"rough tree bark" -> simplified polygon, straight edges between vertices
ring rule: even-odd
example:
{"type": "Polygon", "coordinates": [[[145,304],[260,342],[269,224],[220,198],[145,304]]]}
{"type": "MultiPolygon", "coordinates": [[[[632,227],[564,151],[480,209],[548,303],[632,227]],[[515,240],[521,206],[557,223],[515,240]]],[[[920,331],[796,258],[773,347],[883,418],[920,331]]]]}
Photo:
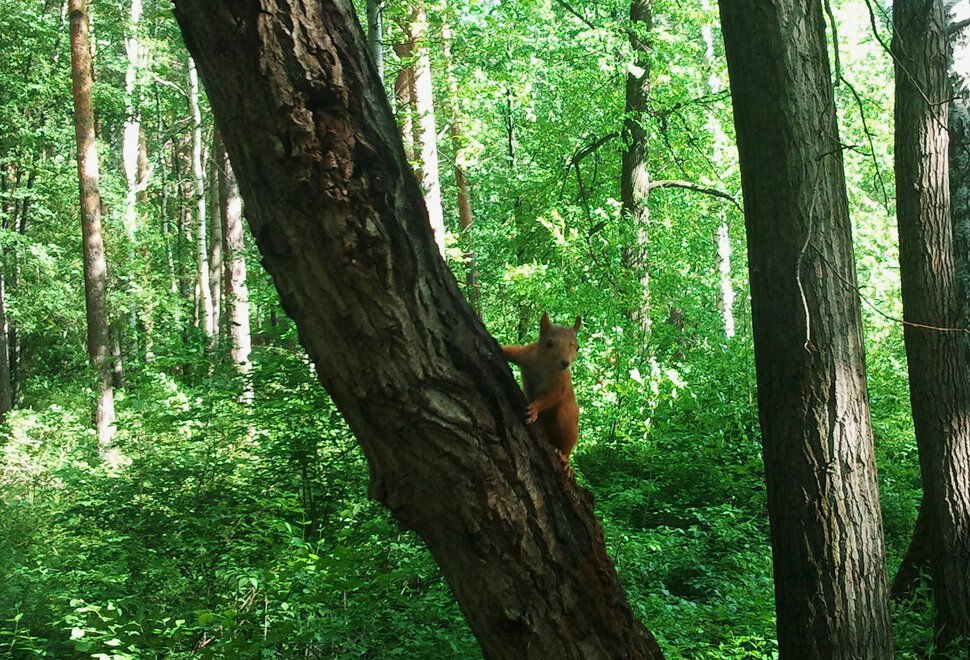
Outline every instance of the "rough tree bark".
{"type": "Polygon", "coordinates": [[[652,27],[652,0],[631,0],[629,36],[634,61],[626,77],[626,93],[623,135],[626,147],[623,153],[621,167],[621,198],[624,214],[633,224],[637,243],[626,250],[625,261],[639,276],[642,291],[639,309],[635,310],[635,315],[645,333],[649,333],[651,329],[648,228],[649,217],[648,204],[650,186],[649,169],[649,133],[646,127],[650,102],[650,71],[648,34],[652,27]]]}
{"type": "Polygon", "coordinates": [[[966,336],[959,330],[963,325],[963,308],[954,258],[953,221],[951,213],[948,159],[949,86],[947,78],[948,49],[942,0],[897,0],[893,7],[894,36],[892,49],[896,65],[895,162],[901,280],[910,394],[924,493],[923,529],[927,534],[936,616],[937,637],[942,648],[961,635],[970,641],[970,388],[966,336]]]}
{"type": "Polygon", "coordinates": [[[865,373],[860,313],[846,192],[820,0],[720,0],[720,8],[734,108],[744,196],[759,403],[772,543],[779,651],[782,658],[892,658],[893,651],[886,582],[885,558],[865,373]]]}
{"type": "Polygon", "coordinates": [[[69,0],[72,67],[72,88],[79,182],[80,191],[88,354],[97,378],[95,424],[100,452],[104,455],[108,450],[114,435],[115,422],[111,364],[109,359],[110,343],[107,303],[107,272],[101,228],[98,156],[96,143],[92,91],[93,84],[90,46],[88,35],[88,14],[86,0],[69,0]]]}
{"type": "Polygon", "coordinates": [[[322,380],[360,442],[370,466],[370,494],[388,506],[400,523],[419,532],[440,566],[488,658],[653,658],[661,655],[652,635],[637,621],[623,595],[587,495],[557,471],[553,449],[529,434],[520,419],[524,401],[498,348],[461,295],[434,242],[419,187],[405,159],[399,135],[374,70],[364,59],[366,43],[349,0],[176,0],[176,16],[197,63],[246,201],[247,217],[266,266],[322,380]]]}

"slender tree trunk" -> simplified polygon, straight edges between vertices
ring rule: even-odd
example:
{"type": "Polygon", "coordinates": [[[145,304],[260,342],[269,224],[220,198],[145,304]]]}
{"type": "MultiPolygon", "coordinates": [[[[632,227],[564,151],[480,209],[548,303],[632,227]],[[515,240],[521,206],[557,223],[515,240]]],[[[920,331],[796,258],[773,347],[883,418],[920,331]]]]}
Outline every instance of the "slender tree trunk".
{"type": "Polygon", "coordinates": [[[635,229],[636,245],[625,249],[625,260],[628,266],[639,275],[641,289],[641,302],[634,314],[644,332],[649,334],[651,329],[648,234],[649,213],[648,209],[649,187],[649,133],[646,126],[650,102],[650,72],[648,35],[652,27],[652,0],[631,0],[629,37],[635,60],[626,77],[626,97],[624,123],[624,138],[626,145],[621,164],[621,199],[625,218],[629,218],[635,229]]]}
{"type": "Polygon", "coordinates": [[[744,195],[759,402],[772,545],[779,651],[782,659],[893,658],[882,529],[865,373],[860,314],[847,198],[820,0],[720,0],[720,10],[731,85],[744,195]]]}
{"type": "Polygon", "coordinates": [[[230,340],[230,354],[233,365],[244,378],[243,402],[251,402],[253,398],[253,386],[248,377],[252,369],[250,358],[251,346],[250,314],[243,226],[243,205],[235,175],[224,146],[220,143],[217,154],[220,176],[219,182],[221,214],[223,219],[225,238],[226,317],[228,322],[228,333],[230,340]]]}
{"type": "MultiPolygon", "coordinates": [[[[13,250],[8,247],[3,250],[3,261],[0,265],[0,423],[4,420],[7,414],[13,407],[12,385],[10,371],[8,338],[9,328],[6,310],[6,273],[12,264],[13,256],[13,250]]],[[[3,202],[0,210],[3,214],[3,227],[7,229],[17,226],[17,210],[19,206],[15,199],[11,200],[8,196],[13,188],[4,167],[0,172],[0,198],[3,202]]]]}
{"type": "Polygon", "coordinates": [[[895,157],[901,281],[911,401],[927,512],[931,570],[937,617],[937,635],[942,648],[959,636],[970,640],[970,402],[966,337],[957,329],[964,327],[963,308],[954,260],[953,223],[950,206],[948,156],[949,85],[947,78],[948,51],[942,0],[896,0],[893,7],[894,32],[893,53],[896,64],[895,157]]]}
{"type": "MultiPolygon", "coordinates": [[[[722,205],[718,205],[716,210],[719,220],[716,242],[716,265],[720,285],[717,303],[723,319],[725,338],[730,339],[735,336],[734,299],[734,290],[731,278],[731,259],[732,249],[726,211],[722,205]]],[[[721,92],[721,82],[716,72],[717,61],[715,57],[713,28],[710,22],[705,22],[702,27],[702,38],[705,44],[705,63],[708,69],[707,88],[710,95],[714,96],[721,92]]],[[[715,114],[711,113],[707,126],[713,141],[712,162],[719,165],[728,161],[723,145],[727,144],[727,139],[720,121],[715,114]]],[[[701,8],[706,15],[712,10],[711,0],[701,0],[701,8]]]]}
{"type": "Polygon", "coordinates": [[[954,255],[963,308],[963,319],[970,319],[970,30],[960,25],[961,21],[970,20],[970,0],[944,0],[949,41],[949,78],[950,86],[949,157],[951,204],[954,228],[954,255]]]}
{"type": "MultiPolygon", "coordinates": [[[[139,158],[141,135],[141,125],[139,107],[136,97],[136,86],[139,63],[139,49],[138,28],[142,11],[141,0],[131,0],[125,45],[127,58],[127,66],[125,80],[125,95],[126,117],[124,128],[122,150],[122,158],[127,184],[124,225],[128,240],[129,260],[129,271],[126,275],[128,291],[133,294],[136,285],[135,266],[139,172],[139,158]]],[[[129,327],[133,332],[137,326],[137,308],[134,296],[129,304],[129,327]]]]}
{"type": "Polygon", "coordinates": [[[378,75],[383,84],[384,78],[383,35],[383,8],[381,0],[367,0],[366,8],[367,18],[367,35],[368,51],[373,62],[374,62],[378,75]]]}
{"type": "Polygon", "coordinates": [[[210,244],[209,249],[209,278],[210,294],[212,301],[212,323],[214,339],[217,345],[221,340],[222,331],[223,303],[222,297],[223,287],[224,247],[221,204],[220,175],[218,168],[218,153],[223,150],[221,143],[221,137],[216,129],[213,134],[212,156],[209,160],[209,198],[210,202],[209,225],[210,244]]]}
{"type": "Polygon", "coordinates": [[[415,136],[420,150],[420,166],[419,179],[422,186],[429,219],[439,251],[443,256],[445,248],[445,228],[442,202],[436,127],[429,42],[427,13],[424,1],[419,0],[410,24],[410,33],[411,41],[415,46],[415,60],[413,69],[415,109],[417,116],[415,136]]]}
{"type": "Polygon", "coordinates": [[[448,104],[451,115],[449,131],[454,152],[454,166],[459,218],[459,228],[468,248],[464,254],[467,269],[466,280],[469,301],[473,308],[479,310],[480,286],[477,262],[477,258],[469,231],[473,222],[470,190],[462,161],[462,150],[464,146],[462,131],[462,121],[458,98],[458,87],[451,50],[451,41],[452,37],[447,8],[444,8],[445,17],[442,24],[442,47],[447,76],[448,104]]]}
{"type": "Polygon", "coordinates": [[[203,163],[203,133],[198,76],[194,60],[190,57],[188,62],[189,80],[189,102],[194,124],[192,139],[192,167],[194,179],[194,192],[196,239],[196,287],[198,306],[197,319],[210,342],[215,338],[215,330],[213,323],[213,305],[209,277],[210,270],[207,243],[206,199],[205,194],[205,173],[203,163]]]}
{"type": "Polygon", "coordinates": [[[88,35],[87,0],[69,0],[72,64],[72,88],[80,191],[88,354],[97,378],[97,401],[95,419],[99,450],[106,453],[114,437],[114,409],[111,366],[109,358],[110,342],[107,303],[107,272],[101,228],[98,157],[95,135],[92,95],[91,54],[88,35]]]}
{"type": "Polygon", "coordinates": [[[322,380],[359,440],[371,468],[371,495],[386,504],[402,524],[416,530],[428,543],[488,658],[660,658],[655,640],[632,614],[604,548],[602,531],[592,515],[589,497],[562,474],[552,449],[529,436],[520,418],[524,401],[497,346],[466,302],[436,247],[418,185],[408,165],[391,113],[373,68],[365,62],[365,45],[352,4],[346,0],[299,1],[177,0],[176,16],[208,87],[210,101],[246,199],[247,217],[267,268],[322,380]],[[283,135],[301,150],[281,157],[276,146],[283,135]]]}
{"type": "Polygon", "coordinates": [[[410,33],[411,16],[402,31],[405,37],[405,42],[394,44],[393,49],[401,65],[396,74],[394,85],[394,94],[397,120],[402,138],[404,150],[409,162],[415,162],[417,158],[414,125],[414,120],[416,103],[414,81],[414,62],[415,44],[410,33]]]}

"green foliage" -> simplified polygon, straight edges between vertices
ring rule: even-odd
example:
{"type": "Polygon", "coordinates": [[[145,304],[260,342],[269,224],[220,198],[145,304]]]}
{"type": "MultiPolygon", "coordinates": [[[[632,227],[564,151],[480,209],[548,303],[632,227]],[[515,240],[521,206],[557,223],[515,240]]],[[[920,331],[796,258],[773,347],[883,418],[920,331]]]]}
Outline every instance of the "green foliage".
{"type": "MultiPolygon", "coordinates": [[[[117,391],[121,464],[110,468],[98,459],[90,426],[91,391],[87,378],[67,34],[57,2],[0,0],[0,230],[6,310],[19,341],[17,408],[0,425],[0,654],[15,657],[475,657],[479,651],[446,584],[420,540],[399,530],[386,511],[366,498],[367,464],[333,404],[323,392],[249,240],[249,283],[256,348],[252,406],[238,402],[244,385],[225,366],[225,345],[211,350],[193,320],[194,254],[187,147],[186,57],[167,1],[146,0],[139,37],[146,51],[132,100],[124,96],[127,3],[95,1],[96,95],[111,295],[127,384],[117,391]],[[126,193],[120,147],[128,101],[140,114],[151,168],[133,244],[120,221],[126,193]],[[15,209],[29,207],[26,232],[10,225],[15,209]],[[143,359],[150,337],[155,360],[143,359]]],[[[504,343],[534,339],[542,310],[561,323],[585,317],[573,375],[581,410],[581,438],[572,460],[580,483],[593,491],[610,550],[632,605],[671,658],[768,658],[776,656],[771,568],[746,285],[743,217],[731,202],[678,187],[654,189],[647,232],[652,331],[647,338],[633,316],[644,304],[640,277],[625,258],[640,237],[618,202],[625,78],[633,61],[627,33],[629,5],[622,2],[506,2],[463,0],[450,6],[462,142],[442,142],[446,218],[457,235],[452,162],[461,162],[472,185],[474,225],[451,239],[451,265],[460,279],[474,265],[482,283],[480,313],[489,330],[504,343]],[[728,340],[718,306],[717,231],[722,220],[728,225],[739,335],[728,340]]],[[[890,574],[909,542],[920,491],[902,348],[892,215],[890,66],[868,33],[867,18],[836,2],[844,80],[837,90],[866,321],[867,360],[890,574]]],[[[636,119],[649,130],[651,179],[692,181],[741,198],[728,94],[727,83],[714,3],[654,2],[650,113],[636,119]],[[711,29],[715,57],[709,61],[701,35],[711,29]]],[[[894,611],[899,657],[923,657],[931,647],[932,612],[923,591],[894,611]]],[[[435,92],[446,89],[438,40],[442,5],[430,6],[435,92]]],[[[409,5],[387,4],[385,44],[395,43],[409,5]]],[[[387,87],[401,64],[388,52],[387,87]]]]}

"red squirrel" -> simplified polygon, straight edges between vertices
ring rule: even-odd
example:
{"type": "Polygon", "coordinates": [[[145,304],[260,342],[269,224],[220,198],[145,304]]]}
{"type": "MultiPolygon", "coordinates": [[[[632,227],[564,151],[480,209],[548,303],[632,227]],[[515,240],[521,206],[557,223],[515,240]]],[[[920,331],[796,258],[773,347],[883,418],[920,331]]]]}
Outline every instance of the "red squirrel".
{"type": "Polygon", "coordinates": [[[546,312],[541,318],[539,339],[534,343],[525,345],[503,345],[502,349],[507,360],[519,366],[521,371],[524,391],[529,402],[525,412],[526,424],[539,423],[552,443],[560,452],[568,469],[570,453],[578,441],[578,425],[579,411],[571,381],[569,366],[576,358],[578,346],[577,333],[581,326],[581,317],[577,316],[572,327],[560,327],[552,324],[546,312]]]}

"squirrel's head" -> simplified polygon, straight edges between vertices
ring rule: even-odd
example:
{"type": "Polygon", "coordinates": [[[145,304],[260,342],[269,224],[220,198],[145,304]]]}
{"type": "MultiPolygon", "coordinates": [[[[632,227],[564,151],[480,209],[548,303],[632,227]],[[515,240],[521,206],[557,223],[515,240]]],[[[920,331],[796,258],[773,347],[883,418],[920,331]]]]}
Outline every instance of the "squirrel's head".
{"type": "Polygon", "coordinates": [[[543,363],[549,367],[561,370],[566,370],[575,359],[578,348],[577,334],[582,324],[581,316],[577,316],[572,327],[561,327],[552,324],[547,313],[544,313],[540,321],[539,352],[543,363]]]}

